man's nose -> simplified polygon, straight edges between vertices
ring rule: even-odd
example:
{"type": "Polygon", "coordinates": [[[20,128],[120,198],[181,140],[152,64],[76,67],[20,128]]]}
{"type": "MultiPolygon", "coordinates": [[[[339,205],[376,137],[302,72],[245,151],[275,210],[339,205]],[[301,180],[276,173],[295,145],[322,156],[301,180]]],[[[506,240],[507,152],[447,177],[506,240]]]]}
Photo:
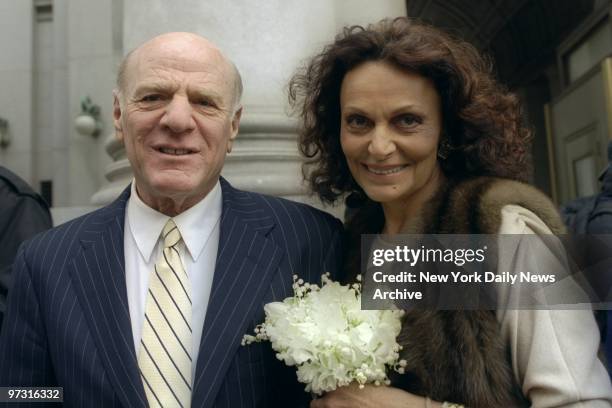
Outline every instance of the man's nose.
{"type": "Polygon", "coordinates": [[[377,159],[382,160],[388,157],[396,150],[396,146],[392,136],[383,126],[377,126],[373,131],[370,142],[368,146],[368,151],[373,157],[377,159]]]}
{"type": "Polygon", "coordinates": [[[191,131],[195,128],[196,124],[193,115],[193,109],[187,97],[179,95],[175,95],[172,99],[166,106],[164,115],[161,119],[160,124],[168,129],[173,133],[183,133],[191,131]]]}

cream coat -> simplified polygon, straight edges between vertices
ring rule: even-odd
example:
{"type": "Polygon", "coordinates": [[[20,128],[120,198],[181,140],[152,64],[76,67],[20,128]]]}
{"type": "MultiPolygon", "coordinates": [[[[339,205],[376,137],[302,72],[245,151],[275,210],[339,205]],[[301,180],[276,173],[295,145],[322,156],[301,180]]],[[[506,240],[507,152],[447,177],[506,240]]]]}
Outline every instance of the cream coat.
{"type": "MultiPolygon", "coordinates": [[[[598,328],[591,310],[506,310],[500,309],[497,313],[503,339],[508,343],[511,351],[511,361],[513,372],[524,393],[531,401],[533,407],[600,408],[612,407],[612,388],[608,374],[602,363],[596,356],[600,344],[598,328]]],[[[500,234],[551,234],[550,230],[543,221],[532,212],[517,205],[507,205],[502,208],[500,234]]],[[[500,254],[499,262],[509,264],[515,270],[535,270],[540,262],[552,262],[556,259],[544,245],[537,249],[529,239],[530,245],[520,245],[510,254],[500,254]]]]}

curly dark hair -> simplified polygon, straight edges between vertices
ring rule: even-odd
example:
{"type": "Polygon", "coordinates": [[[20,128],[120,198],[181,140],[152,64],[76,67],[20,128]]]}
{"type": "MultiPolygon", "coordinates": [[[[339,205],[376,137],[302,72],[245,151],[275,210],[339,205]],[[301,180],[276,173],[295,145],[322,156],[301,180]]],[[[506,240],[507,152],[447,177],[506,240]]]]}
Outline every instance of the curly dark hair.
{"type": "Polygon", "coordinates": [[[361,26],[348,27],[329,45],[294,76],[289,85],[289,101],[301,117],[300,150],[307,158],[302,171],[313,192],[325,202],[331,203],[347,192],[362,192],[352,177],[340,145],[340,91],[343,79],[347,72],[366,61],[385,61],[405,70],[417,73],[431,80],[440,96],[443,122],[441,140],[449,150],[447,157],[441,161],[441,168],[448,177],[459,179],[480,175],[503,177],[525,181],[528,175],[527,154],[531,131],[524,125],[518,98],[503,87],[493,78],[491,62],[480,54],[473,46],[436,28],[404,17],[386,19],[365,28],[361,26]]]}

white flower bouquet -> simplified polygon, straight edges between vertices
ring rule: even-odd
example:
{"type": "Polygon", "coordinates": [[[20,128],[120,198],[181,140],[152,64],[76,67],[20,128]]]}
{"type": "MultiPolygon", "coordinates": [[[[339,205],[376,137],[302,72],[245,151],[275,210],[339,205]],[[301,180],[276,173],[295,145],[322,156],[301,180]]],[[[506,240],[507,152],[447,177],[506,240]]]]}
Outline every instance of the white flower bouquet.
{"type": "Polygon", "coordinates": [[[359,283],[347,286],[331,281],[328,274],[322,277],[322,286],[306,283],[294,276],[294,296],[265,305],[265,322],[254,328],[255,335],[245,335],[242,341],[243,345],[269,340],[277,357],[289,366],[296,366],[298,380],[306,384],[305,391],[319,395],[356,381],[361,387],[367,383],[388,384],[387,367],[403,373],[406,361],[398,361],[400,348],[395,339],[400,332],[402,311],[396,310],[361,310],[361,287],[359,283]]]}

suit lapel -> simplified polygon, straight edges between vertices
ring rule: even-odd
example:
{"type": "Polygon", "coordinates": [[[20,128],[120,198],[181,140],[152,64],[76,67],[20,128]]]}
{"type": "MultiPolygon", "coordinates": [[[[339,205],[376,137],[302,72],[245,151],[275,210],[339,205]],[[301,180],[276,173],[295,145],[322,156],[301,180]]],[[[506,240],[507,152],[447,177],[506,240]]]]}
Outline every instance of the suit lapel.
{"type": "Polygon", "coordinates": [[[212,406],[227,371],[245,333],[253,311],[260,307],[261,299],[269,287],[269,282],[276,272],[282,253],[279,247],[266,236],[274,226],[274,221],[268,217],[250,195],[233,189],[225,180],[221,179],[223,195],[223,207],[220,225],[220,241],[211,294],[206,315],[194,382],[193,403],[203,407],[212,406]]]}
{"type": "Polygon", "coordinates": [[[83,250],[75,259],[70,271],[75,290],[88,320],[90,329],[109,380],[124,406],[146,407],[146,399],[138,368],[130,320],[125,279],[124,256],[124,224],[125,208],[129,193],[129,186],[115,202],[95,215],[81,241],[83,250]]]}

